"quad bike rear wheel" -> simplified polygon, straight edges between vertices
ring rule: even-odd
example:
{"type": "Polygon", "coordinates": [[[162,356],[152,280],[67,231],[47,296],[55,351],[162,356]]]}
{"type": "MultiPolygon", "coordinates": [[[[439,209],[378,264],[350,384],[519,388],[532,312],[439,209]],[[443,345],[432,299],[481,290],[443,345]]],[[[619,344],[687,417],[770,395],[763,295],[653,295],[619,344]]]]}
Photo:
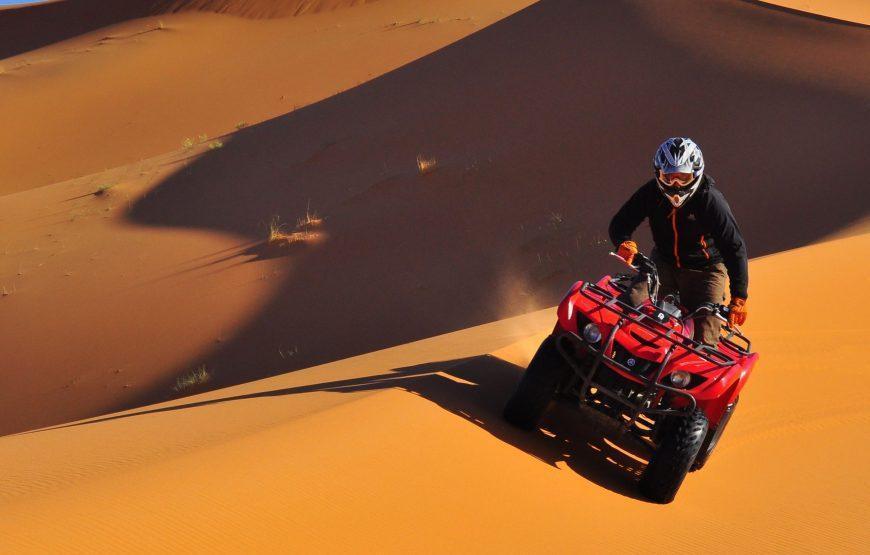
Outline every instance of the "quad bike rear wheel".
{"type": "Polygon", "coordinates": [[[739,396],[735,401],[727,406],[718,424],[715,428],[709,429],[697,457],[691,468],[691,471],[700,470],[708,460],[722,435],[739,400],[739,396]]]}
{"type": "Polygon", "coordinates": [[[570,370],[570,368],[557,350],[554,337],[550,335],[544,340],[529,365],[518,385],[516,390],[507,403],[503,412],[504,417],[509,423],[524,429],[534,429],[537,425],[556,393],[558,386],[570,370]]]}
{"type": "Polygon", "coordinates": [[[702,411],[696,409],[684,417],[672,417],[665,421],[659,446],[652,456],[640,480],[639,489],[644,496],[653,501],[660,503],[669,503],[673,500],[702,446],[708,430],[708,420],[702,411]]]}

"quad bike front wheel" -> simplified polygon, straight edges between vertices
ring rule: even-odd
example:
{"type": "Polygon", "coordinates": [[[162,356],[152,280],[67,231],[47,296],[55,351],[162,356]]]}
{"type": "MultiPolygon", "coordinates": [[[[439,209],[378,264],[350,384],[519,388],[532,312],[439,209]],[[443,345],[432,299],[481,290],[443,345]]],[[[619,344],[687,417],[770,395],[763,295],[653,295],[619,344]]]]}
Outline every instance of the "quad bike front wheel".
{"type": "Polygon", "coordinates": [[[659,446],[652,456],[640,480],[639,489],[644,496],[653,501],[660,503],[669,503],[673,500],[685,477],[699,453],[708,431],[708,420],[702,411],[696,409],[684,417],[669,418],[664,424],[665,428],[662,432],[659,446]]]}
{"type": "Polygon", "coordinates": [[[716,427],[708,430],[707,434],[700,450],[690,470],[693,471],[700,470],[708,460],[721,437],[739,400],[739,396],[735,401],[727,406],[724,413],[716,427]]]}
{"type": "Polygon", "coordinates": [[[555,338],[551,335],[544,340],[529,365],[518,385],[516,390],[507,403],[503,412],[504,417],[509,423],[524,429],[534,429],[540,420],[555,395],[560,382],[564,379],[570,369],[556,348],[555,338]]]}

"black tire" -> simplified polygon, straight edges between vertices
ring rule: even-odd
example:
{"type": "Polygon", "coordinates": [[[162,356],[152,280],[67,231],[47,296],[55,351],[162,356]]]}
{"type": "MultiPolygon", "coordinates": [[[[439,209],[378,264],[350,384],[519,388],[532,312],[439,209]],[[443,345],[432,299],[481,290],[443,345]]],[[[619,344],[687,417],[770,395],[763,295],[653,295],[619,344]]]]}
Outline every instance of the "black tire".
{"type": "Polygon", "coordinates": [[[696,459],[692,466],[691,471],[700,470],[710,458],[728,423],[739,400],[739,396],[734,402],[728,405],[716,428],[709,429],[696,459]]]}
{"type": "Polygon", "coordinates": [[[696,410],[686,416],[669,419],[661,437],[660,445],[651,458],[640,480],[639,489],[644,496],[653,501],[660,503],[671,503],[700,450],[708,429],[708,420],[702,411],[696,410]]]}
{"type": "Polygon", "coordinates": [[[561,381],[565,378],[570,368],[556,348],[555,339],[552,335],[546,338],[539,348],[522,377],[515,391],[505,406],[503,413],[505,419],[510,423],[518,427],[529,430],[534,429],[537,425],[553,398],[561,381]]]}

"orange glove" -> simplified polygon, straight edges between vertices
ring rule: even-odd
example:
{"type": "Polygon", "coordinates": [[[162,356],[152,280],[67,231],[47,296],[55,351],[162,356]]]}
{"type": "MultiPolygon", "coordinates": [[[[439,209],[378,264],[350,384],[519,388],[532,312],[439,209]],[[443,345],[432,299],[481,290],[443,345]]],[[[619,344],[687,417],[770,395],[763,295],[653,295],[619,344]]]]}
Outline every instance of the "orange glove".
{"type": "Polygon", "coordinates": [[[617,250],[617,255],[624,259],[631,266],[634,257],[638,252],[637,244],[633,241],[625,241],[620,244],[617,250]]]}
{"type": "Polygon", "coordinates": [[[738,297],[732,297],[729,307],[728,323],[729,327],[734,327],[736,324],[741,326],[745,323],[748,313],[746,307],[746,299],[738,297]]]}

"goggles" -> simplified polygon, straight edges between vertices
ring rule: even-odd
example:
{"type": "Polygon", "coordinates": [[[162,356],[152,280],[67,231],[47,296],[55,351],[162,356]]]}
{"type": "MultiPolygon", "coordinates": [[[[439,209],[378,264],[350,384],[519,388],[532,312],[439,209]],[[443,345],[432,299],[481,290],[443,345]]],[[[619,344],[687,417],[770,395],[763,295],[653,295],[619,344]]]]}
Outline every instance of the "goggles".
{"type": "Polygon", "coordinates": [[[664,185],[670,188],[680,188],[689,185],[693,180],[695,176],[691,173],[678,172],[672,173],[666,173],[660,170],[659,170],[658,180],[664,185]]]}

